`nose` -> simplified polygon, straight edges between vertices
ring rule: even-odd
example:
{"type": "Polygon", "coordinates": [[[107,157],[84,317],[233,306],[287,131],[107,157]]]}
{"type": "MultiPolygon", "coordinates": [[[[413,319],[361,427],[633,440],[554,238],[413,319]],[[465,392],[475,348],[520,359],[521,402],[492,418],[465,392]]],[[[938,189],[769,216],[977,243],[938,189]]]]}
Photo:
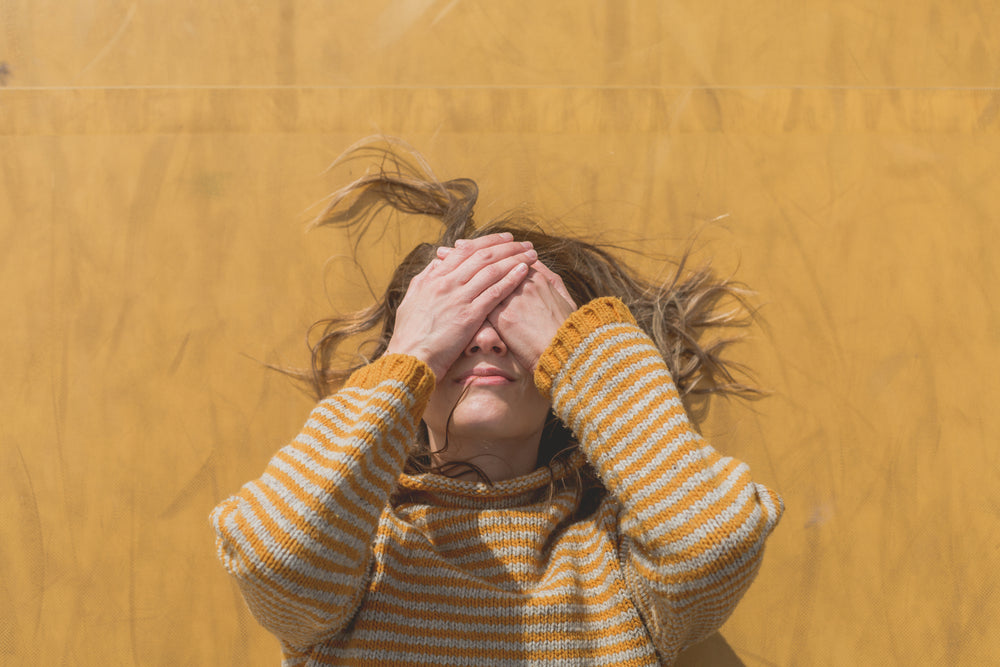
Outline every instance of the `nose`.
{"type": "Polygon", "coordinates": [[[470,355],[480,353],[490,353],[503,356],[507,353],[507,347],[506,345],[490,322],[485,321],[465,349],[465,355],[470,355]]]}

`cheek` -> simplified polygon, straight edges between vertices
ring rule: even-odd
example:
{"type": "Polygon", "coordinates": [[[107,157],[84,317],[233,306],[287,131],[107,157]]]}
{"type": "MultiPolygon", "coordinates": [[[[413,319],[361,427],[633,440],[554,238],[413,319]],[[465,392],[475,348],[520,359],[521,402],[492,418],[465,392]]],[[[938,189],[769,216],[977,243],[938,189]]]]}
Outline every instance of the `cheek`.
{"type": "Polygon", "coordinates": [[[552,406],[533,388],[531,400],[526,401],[526,418],[538,426],[539,429],[543,427],[552,406]]]}
{"type": "Polygon", "coordinates": [[[425,409],[423,416],[423,420],[431,430],[442,431],[455,404],[461,392],[455,392],[447,391],[439,385],[432,394],[425,409]]]}

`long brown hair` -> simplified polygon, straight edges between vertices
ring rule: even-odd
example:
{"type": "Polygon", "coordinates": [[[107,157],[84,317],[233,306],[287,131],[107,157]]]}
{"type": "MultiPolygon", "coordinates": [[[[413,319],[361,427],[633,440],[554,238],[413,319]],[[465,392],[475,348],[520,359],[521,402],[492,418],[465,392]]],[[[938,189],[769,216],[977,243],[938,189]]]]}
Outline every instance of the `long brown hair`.
{"type": "MultiPolygon", "coordinates": [[[[376,158],[379,167],[333,193],[314,223],[355,230],[359,240],[373,224],[388,224],[381,214],[387,206],[400,213],[429,216],[441,222],[440,235],[413,248],[396,268],[383,295],[367,308],[316,322],[310,332],[319,336],[310,344],[312,356],[311,372],[292,374],[309,382],[318,399],[338,389],[352,372],[383,355],[393,331],[396,311],[412,278],[433,259],[438,246],[453,246],[456,240],[509,231],[515,239],[531,241],[542,262],[560,277],[578,306],[602,296],[617,296],[628,306],[640,326],[659,348],[691,417],[697,423],[704,414],[712,395],[734,395],[752,399],[762,392],[739,378],[749,377],[745,367],[723,358],[723,351],[740,337],[725,333],[751,324],[754,316],[746,301],[749,292],[743,285],[718,276],[706,265],[691,269],[687,250],[675,263],[671,278],[657,283],[633,272],[617,256],[624,248],[546,233],[532,215],[516,209],[481,225],[473,218],[479,187],[467,177],[439,182],[424,159],[401,140],[380,137],[363,140],[350,148],[337,161],[376,158]],[[344,362],[339,346],[358,339],[352,361],[344,362]]],[[[550,413],[539,452],[539,465],[549,465],[575,448],[574,436],[550,413]]],[[[414,449],[406,470],[416,472],[431,470],[426,442],[414,449]]]]}

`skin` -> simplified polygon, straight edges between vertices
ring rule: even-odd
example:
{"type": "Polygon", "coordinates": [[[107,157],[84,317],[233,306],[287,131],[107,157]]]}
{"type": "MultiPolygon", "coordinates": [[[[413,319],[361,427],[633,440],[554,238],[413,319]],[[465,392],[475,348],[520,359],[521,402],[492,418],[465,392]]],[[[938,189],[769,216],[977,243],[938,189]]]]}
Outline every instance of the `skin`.
{"type": "Polygon", "coordinates": [[[458,241],[455,248],[439,248],[437,258],[412,280],[397,311],[396,326],[386,352],[409,354],[427,363],[435,373],[437,384],[423,416],[436,462],[469,461],[481,468],[494,482],[529,473],[535,468],[542,429],[550,406],[535,388],[533,375],[538,360],[563,322],[576,308],[560,278],[541,263],[529,243],[515,242],[508,233],[458,241]]]}

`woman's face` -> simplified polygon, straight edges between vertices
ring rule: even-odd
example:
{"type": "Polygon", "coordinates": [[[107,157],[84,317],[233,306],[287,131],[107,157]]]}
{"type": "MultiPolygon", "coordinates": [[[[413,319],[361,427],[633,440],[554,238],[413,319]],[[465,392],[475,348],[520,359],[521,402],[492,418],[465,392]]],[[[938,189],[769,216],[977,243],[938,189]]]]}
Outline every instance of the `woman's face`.
{"type": "Polygon", "coordinates": [[[523,441],[523,447],[530,447],[536,452],[549,407],[548,403],[539,393],[534,383],[533,372],[520,366],[490,323],[485,322],[444,376],[439,378],[423,417],[429,432],[432,451],[444,446],[446,428],[449,443],[457,440],[489,443],[494,442],[508,445],[523,441]]]}

